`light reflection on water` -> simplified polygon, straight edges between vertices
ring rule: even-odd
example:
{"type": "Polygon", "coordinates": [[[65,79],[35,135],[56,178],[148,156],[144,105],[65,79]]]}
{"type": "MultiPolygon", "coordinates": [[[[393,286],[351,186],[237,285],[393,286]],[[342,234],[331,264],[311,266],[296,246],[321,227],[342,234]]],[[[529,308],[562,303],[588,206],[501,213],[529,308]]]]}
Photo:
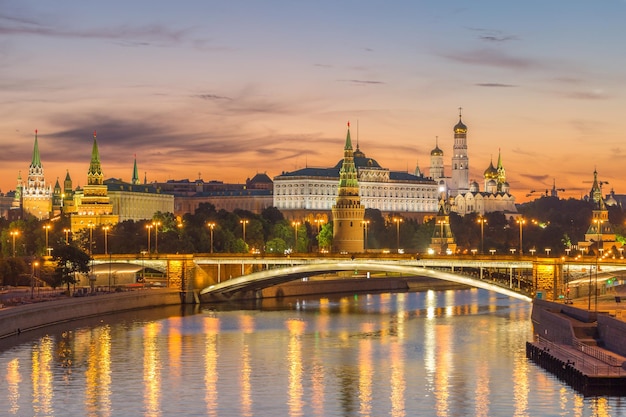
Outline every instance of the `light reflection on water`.
{"type": "Polygon", "coordinates": [[[364,295],[334,298],[265,300],[251,309],[202,308],[198,310],[158,309],[104,317],[98,322],[47,329],[48,334],[25,336],[31,338],[0,350],[0,416],[143,416],[148,417],[194,415],[221,416],[434,416],[537,416],[541,415],[610,416],[626,414],[622,399],[611,397],[585,398],[525,359],[525,342],[531,338],[530,304],[476,289],[459,291],[364,295]]]}

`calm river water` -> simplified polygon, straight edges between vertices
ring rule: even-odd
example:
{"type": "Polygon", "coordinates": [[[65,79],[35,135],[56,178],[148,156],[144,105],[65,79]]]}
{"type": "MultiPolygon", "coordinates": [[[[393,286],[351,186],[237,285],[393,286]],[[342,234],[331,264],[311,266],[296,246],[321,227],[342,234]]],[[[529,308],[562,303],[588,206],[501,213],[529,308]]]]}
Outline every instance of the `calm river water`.
{"type": "Polygon", "coordinates": [[[103,317],[96,321],[77,322],[22,335],[0,346],[0,416],[453,416],[626,416],[626,397],[584,397],[525,359],[525,343],[532,335],[529,304],[482,290],[468,290],[362,295],[343,297],[271,300],[250,307],[208,308],[182,311],[180,307],[157,309],[103,317]]]}

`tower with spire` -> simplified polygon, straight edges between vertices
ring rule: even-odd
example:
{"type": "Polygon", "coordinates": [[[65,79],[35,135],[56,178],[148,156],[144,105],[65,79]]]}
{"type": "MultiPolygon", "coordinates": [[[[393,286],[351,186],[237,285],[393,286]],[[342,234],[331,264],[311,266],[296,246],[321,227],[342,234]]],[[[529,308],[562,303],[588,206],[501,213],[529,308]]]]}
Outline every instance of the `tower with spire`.
{"type": "Polygon", "coordinates": [[[98,227],[104,225],[112,225],[118,223],[119,216],[113,214],[113,206],[110,202],[107,186],[104,182],[104,176],[102,171],[97,141],[97,135],[94,131],[90,167],[87,175],[88,183],[82,188],[82,195],[77,195],[76,198],[77,203],[74,212],[71,217],[71,227],[72,233],[92,227],[98,227]]]}
{"type": "Polygon", "coordinates": [[[357,178],[357,170],[354,161],[354,155],[350,135],[350,124],[348,123],[347,135],[344,150],[344,159],[339,173],[340,177],[339,180],[338,193],[335,204],[332,206],[333,226],[333,246],[336,251],[354,253],[363,252],[364,248],[364,236],[362,227],[364,218],[365,209],[360,200],[358,179],[357,178]]]}
{"type": "Polygon", "coordinates": [[[431,151],[430,156],[430,165],[429,174],[433,180],[437,181],[444,178],[444,155],[443,151],[439,148],[438,143],[438,137],[436,137],[436,144],[435,148],[431,151]]]}
{"type": "Polygon", "coordinates": [[[22,197],[23,211],[25,215],[30,215],[34,216],[40,220],[49,218],[52,210],[52,187],[45,184],[44,170],[41,161],[38,143],[38,132],[36,129],[32,160],[29,169],[26,184],[22,189],[22,197]]]}

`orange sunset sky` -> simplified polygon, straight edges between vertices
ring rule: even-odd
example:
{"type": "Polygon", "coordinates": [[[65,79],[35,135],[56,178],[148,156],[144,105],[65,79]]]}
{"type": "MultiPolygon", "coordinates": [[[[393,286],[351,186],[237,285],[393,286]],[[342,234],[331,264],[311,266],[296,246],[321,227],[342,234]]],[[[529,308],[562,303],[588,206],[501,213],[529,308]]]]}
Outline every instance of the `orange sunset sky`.
{"type": "Polygon", "coordinates": [[[567,189],[561,196],[579,198],[590,190],[594,168],[607,184],[603,190],[626,194],[623,160],[624,146],[622,119],[626,103],[626,56],[624,50],[626,2],[619,0],[588,1],[570,0],[514,2],[488,1],[395,2],[369,1],[117,1],[104,2],[0,0],[0,145],[0,190],[14,190],[19,170],[26,179],[36,131],[47,182],[53,183],[69,170],[75,186],[86,184],[93,134],[96,129],[104,175],[130,181],[135,154],[141,176],[150,182],[184,178],[241,182],[261,171],[273,176],[305,166],[330,167],[342,158],[347,122],[362,151],[388,169],[413,172],[417,163],[426,174],[437,136],[450,175],[454,126],[458,120],[458,108],[463,107],[463,122],[467,125],[470,178],[482,183],[482,174],[500,149],[509,182],[518,202],[528,201],[528,191],[556,187],[567,189]]]}

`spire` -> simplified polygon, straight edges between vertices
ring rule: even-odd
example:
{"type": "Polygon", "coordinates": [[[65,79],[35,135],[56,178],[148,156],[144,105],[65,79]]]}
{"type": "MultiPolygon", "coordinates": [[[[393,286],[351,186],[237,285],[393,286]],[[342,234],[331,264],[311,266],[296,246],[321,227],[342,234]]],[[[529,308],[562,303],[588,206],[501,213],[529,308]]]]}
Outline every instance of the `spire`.
{"type": "Polygon", "coordinates": [[[38,146],[38,130],[35,130],[35,139],[33,153],[31,165],[31,167],[41,167],[42,165],[41,163],[40,154],[38,146]]]}
{"type": "Polygon", "coordinates": [[[350,134],[350,122],[348,122],[347,125],[347,132],[346,141],[344,149],[344,151],[351,150],[353,149],[352,146],[350,134]]]}
{"type": "Polygon", "coordinates": [[[501,153],[501,149],[499,148],[498,160],[497,165],[497,169],[501,169],[502,168],[501,153]]]}
{"type": "Polygon", "coordinates": [[[136,153],[134,156],[134,165],[131,183],[136,185],[137,184],[141,183],[140,182],[138,175],[138,171],[136,157],[136,153]]]}
{"type": "Polygon", "coordinates": [[[92,149],[91,160],[88,175],[88,185],[99,185],[103,184],[103,173],[102,173],[97,142],[97,134],[94,130],[93,139],[93,144],[92,149]]]}

